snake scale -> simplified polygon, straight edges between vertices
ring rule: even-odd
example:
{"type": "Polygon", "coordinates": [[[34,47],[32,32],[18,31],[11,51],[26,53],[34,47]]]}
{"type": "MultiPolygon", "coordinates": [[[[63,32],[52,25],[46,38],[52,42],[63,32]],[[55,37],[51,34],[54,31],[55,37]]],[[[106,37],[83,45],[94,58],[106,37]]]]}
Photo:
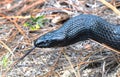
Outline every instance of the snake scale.
{"type": "Polygon", "coordinates": [[[100,43],[103,43],[117,50],[120,50],[120,25],[116,24],[112,24],[108,22],[100,17],[95,15],[85,14],[81,14],[79,15],[74,17],[70,19],[66,22],[63,25],[63,26],[58,29],[47,33],[41,36],[37,39],[34,42],[34,46],[36,47],[43,48],[60,47],[66,46],[76,43],[76,42],[85,40],[89,39],[89,38],[94,40],[100,43]]]}

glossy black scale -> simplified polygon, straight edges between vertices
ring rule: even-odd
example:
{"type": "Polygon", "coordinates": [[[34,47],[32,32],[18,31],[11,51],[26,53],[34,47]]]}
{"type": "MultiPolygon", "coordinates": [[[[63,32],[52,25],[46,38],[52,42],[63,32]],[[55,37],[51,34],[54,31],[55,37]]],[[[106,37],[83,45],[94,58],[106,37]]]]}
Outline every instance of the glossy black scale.
{"type": "Polygon", "coordinates": [[[87,14],[82,14],[72,18],[63,24],[63,26],[56,30],[45,34],[46,35],[41,36],[37,39],[36,39],[34,43],[35,47],[45,48],[56,47],[61,47],[73,44],[79,41],[88,40],[86,39],[90,38],[97,41],[98,42],[103,43],[115,49],[120,50],[120,25],[118,25],[112,24],[103,19],[98,16],[87,14]]]}

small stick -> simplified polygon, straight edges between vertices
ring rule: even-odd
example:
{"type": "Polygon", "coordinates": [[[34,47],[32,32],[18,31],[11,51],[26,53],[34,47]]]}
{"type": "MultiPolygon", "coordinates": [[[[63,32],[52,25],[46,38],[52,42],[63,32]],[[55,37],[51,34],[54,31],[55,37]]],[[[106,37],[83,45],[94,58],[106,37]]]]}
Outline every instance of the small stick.
{"type": "Polygon", "coordinates": [[[114,6],[105,0],[98,0],[101,2],[105,5],[111,9],[117,14],[120,16],[120,11],[114,6]]]}
{"type": "Polygon", "coordinates": [[[11,65],[10,66],[9,70],[8,68],[7,71],[4,72],[2,76],[2,77],[6,77],[4,76],[8,73],[6,72],[9,72],[11,68],[12,68],[16,65],[22,60],[30,53],[36,48],[34,45],[34,47],[26,51],[29,51],[21,57],[21,58],[16,61],[11,65]]]}
{"type": "Polygon", "coordinates": [[[92,39],[89,39],[103,46],[104,47],[105,47],[119,54],[120,54],[120,51],[110,47],[110,46],[107,45],[103,43],[100,43],[92,39]]]}

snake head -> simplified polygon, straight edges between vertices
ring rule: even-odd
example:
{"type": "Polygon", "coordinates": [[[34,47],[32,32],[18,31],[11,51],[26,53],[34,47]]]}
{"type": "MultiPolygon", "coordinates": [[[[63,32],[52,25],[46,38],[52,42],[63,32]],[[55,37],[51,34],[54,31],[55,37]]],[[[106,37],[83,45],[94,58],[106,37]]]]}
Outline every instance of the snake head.
{"type": "Polygon", "coordinates": [[[62,45],[64,39],[64,35],[63,37],[62,34],[60,32],[58,33],[55,31],[51,31],[53,32],[46,33],[46,34],[41,36],[37,39],[34,41],[34,43],[35,47],[44,48],[57,47],[62,45]]]}

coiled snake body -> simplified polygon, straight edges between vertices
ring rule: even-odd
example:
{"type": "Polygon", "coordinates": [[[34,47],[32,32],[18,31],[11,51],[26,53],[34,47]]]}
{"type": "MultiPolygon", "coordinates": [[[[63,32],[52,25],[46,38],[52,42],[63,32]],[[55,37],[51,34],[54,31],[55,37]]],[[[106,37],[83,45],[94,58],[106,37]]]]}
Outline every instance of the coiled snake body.
{"type": "Polygon", "coordinates": [[[97,16],[93,15],[86,14],[82,14],[72,18],[63,24],[63,26],[56,30],[49,32],[35,40],[34,44],[36,48],[37,47],[43,48],[56,47],[60,47],[65,46],[76,43],[76,42],[86,40],[90,38],[91,39],[95,40],[100,43],[103,43],[117,50],[120,50],[120,26],[118,25],[112,24],[97,16]]]}

